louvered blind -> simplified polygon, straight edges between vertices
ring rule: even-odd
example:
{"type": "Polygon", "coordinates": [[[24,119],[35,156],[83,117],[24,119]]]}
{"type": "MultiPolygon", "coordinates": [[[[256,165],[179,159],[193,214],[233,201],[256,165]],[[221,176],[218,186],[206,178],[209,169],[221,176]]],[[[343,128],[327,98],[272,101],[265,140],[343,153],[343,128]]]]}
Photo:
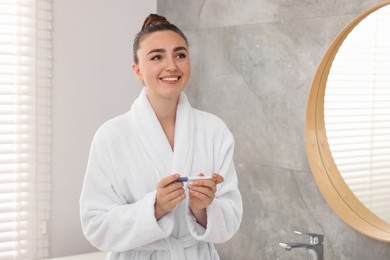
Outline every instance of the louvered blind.
{"type": "Polygon", "coordinates": [[[324,108],[326,133],[332,155],[339,170],[348,185],[357,197],[373,212],[386,221],[390,223],[390,5],[375,12],[362,21],[348,36],[337,54],[331,69],[326,87],[324,108]]]}
{"type": "Polygon", "coordinates": [[[51,4],[49,0],[0,0],[0,259],[43,259],[48,257],[48,243],[46,225],[49,215],[49,197],[50,141],[51,117],[50,113],[51,61],[51,4]]]}

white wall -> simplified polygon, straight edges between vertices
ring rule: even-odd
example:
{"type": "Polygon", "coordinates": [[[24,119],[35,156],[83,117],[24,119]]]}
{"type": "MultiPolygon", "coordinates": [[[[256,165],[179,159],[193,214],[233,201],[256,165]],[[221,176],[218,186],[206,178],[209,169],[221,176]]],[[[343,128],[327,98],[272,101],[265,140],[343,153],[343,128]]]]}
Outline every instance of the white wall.
{"type": "Polygon", "coordinates": [[[53,64],[54,68],[53,81],[53,129],[51,220],[49,224],[50,246],[50,257],[57,257],[94,251],[95,249],[87,242],[82,233],[79,218],[78,203],[88,156],[90,143],[96,129],[106,120],[127,111],[142,87],[131,71],[132,56],[132,44],[134,36],[140,28],[145,17],[150,13],[156,13],[156,0],[140,1],[118,0],[113,1],[93,0],[55,0],[53,6],[54,10],[53,21],[54,36],[53,41],[53,64]]]}

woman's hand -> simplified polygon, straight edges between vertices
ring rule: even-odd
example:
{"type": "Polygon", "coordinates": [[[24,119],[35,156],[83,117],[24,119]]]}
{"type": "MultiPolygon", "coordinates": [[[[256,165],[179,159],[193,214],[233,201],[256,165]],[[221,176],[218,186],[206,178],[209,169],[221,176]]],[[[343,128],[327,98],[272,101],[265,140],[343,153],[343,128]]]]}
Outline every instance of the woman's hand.
{"type": "MultiPolygon", "coordinates": [[[[190,202],[189,203],[190,208],[198,223],[205,227],[207,226],[207,220],[206,209],[213,201],[215,197],[215,194],[217,190],[216,185],[222,183],[224,180],[222,176],[216,173],[214,173],[211,180],[200,180],[194,181],[188,185],[190,202]]],[[[197,176],[204,176],[204,174],[202,173],[197,176]]]]}
{"type": "Polygon", "coordinates": [[[171,211],[175,208],[177,204],[184,200],[186,196],[184,191],[182,182],[175,182],[181,176],[178,174],[174,174],[161,179],[157,186],[157,190],[156,201],[154,206],[155,210],[155,216],[158,221],[162,216],[171,211]]]}

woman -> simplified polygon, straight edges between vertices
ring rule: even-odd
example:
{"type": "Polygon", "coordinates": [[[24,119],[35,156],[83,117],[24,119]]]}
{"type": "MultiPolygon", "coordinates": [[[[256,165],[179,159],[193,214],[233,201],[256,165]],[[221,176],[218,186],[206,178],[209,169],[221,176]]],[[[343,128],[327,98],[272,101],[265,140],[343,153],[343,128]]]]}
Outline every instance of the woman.
{"type": "Polygon", "coordinates": [[[242,203],[233,162],[234,139],[232,135],[223,122],[216,116],[192,108],[183,92],[190,78],[190,61],[187,39],[179,29],[161,16],[153,14],[147,17],[141,30],[134,40],[134,60],[133,69],[137,77],[145,86],[132,106],[130,111],[107,122],[100,127],[93,139],[80,202],[81,221],[85,237],[98,249],[109,252],[106,259],[203,259],[220,259],[212,243],[223,243],[232,237],[239,228],[242,215],[242,203]],[[203,172],[211,175],[211,179],[196,180],[187,184],[179,181],[179,177],[204,176],[203,172]]]}

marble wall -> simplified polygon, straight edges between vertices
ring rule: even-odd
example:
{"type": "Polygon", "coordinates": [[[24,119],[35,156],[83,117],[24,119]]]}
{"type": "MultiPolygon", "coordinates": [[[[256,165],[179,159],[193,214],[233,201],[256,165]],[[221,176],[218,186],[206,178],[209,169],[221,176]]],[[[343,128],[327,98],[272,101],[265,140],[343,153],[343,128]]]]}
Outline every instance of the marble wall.
{"type": "Polygon", "coordinates": [[[244,202],[244,215],[240,231],[228,242],[217,246],[222,259],[308,259],[305,250],[285,251],[278,246],[279,242],[304,241],[297,235],[293,234],[294,229],[325,234],[325,259],[390,259],[390,244],[368,238],[349,227],[329,208],[315,184],[306,156],[304,134],[305,108],[310,85],[317,66],[331,41],[344,26],[358,14],[381,0],[247,0],[243,1],[229,0],[160,0],[158,4],[157,11],[184,30],[190,40],[192,65],[192,79],[187,91],[194,107],[217,114],[225,121],[235,136],[236,142],[235,160],[244,202]]]}

